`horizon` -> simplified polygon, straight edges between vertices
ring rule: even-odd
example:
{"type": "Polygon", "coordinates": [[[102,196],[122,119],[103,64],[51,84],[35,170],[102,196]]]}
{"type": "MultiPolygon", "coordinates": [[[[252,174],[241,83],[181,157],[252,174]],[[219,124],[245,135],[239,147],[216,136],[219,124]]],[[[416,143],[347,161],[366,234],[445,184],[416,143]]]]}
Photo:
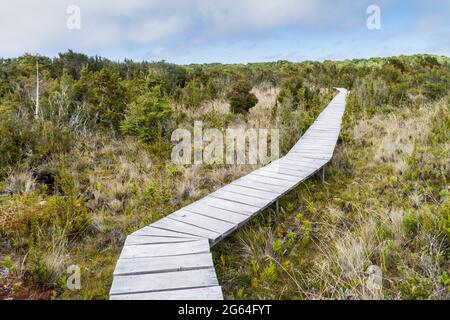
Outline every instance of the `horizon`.
{"type": "Polygon", "coordinates": [[[17,57],[27,53],[51,57],[70,49],[91,56],[100,56],[112,61],[122,61],[126,59],[137,61],[165,61],[181,65],[218,63],[225,64],[242,64],[278,61],[302,62],[331,60],[336,61],[405,55],[428,54],[443,56],[450,56],[450,22],[447,18],[450,14],[450,3],[443,0],[392,1],[388,0],[351,2],[341,0],[339,4],[326,0],[283,0],[262,5],[255,0],[233,1],[221,1],[213,5],[204,0],[170,1],[151,1],[135,0],[124,3],[117,1],[97,1],[93,3],[86,0],[70,1],[45,0],[39,3],[19,0],[7,5],[0,14],[0,37],[4,40],[0,52],[0,56],[7,58],[17,57]]]}
{"type": "Polygon", "coordinates": [[[317,63],[333,62],[337,63],[357,61],[367,61],[375,59],[384,59],[404,57],[424,56],[428,56],[446,58],[450,59],[450,55],[446,55],[422,53],[391,55],[381,56],[373,56],[365,58],[356,58],[317,60],[307,60],[299,61],[283,60],[261,61],[254,62],[254,61],[238,63],[209,62],[201,63],[196,63],[182,64],[162,59],[163,60],[134,60],[126,57],[121,60],[115,60],[104,57],[97,54],[89,55],[82,52],[78,52],[68,48],[67,50],[60,52],[53,56],[48,56],[39,54],[25,53],[24,54],[12,57],[0,57],[0,59],[17,59],[29,55],[29,56],[46,58],[51,59],[58,59],[60,54],[71,52],[84,55],[90,59],[98,57],[98,58],[107,60],[114,63],[123,63],[127,62],[138,63],[166,63],[180,66],[203,65],[241,65],[245,66],[255,64],[266,64],[282,62],[292,63],[296,63],[319,62],[317,63]]]}

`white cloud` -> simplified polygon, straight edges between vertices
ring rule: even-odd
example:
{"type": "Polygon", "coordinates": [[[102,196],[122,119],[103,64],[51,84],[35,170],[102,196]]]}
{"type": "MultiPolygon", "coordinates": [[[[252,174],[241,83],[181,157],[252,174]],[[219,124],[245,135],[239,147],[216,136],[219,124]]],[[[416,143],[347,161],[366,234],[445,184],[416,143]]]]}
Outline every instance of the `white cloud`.
{"type": "Polygon", "coordinates": [[[120,1],[116,0],[52,0],[36,1],[14,0],[3,6],[0,15],[0,38],[2,42],[0,49],[0,55],[17,55],[26,52],[42,51],[46,52],[56,49],[63,50],[70,46],[88,50],[94,50],[100,47],[108,47],[146,44],[151,45],[158,41],[169,41],[172,36],[181,36],[191,42],[236,34],[245,35],[267,29],[288,26],[308,26],[315,27],[344,18],[344,13],[340,8],[354,6],[352,1],[343,1],[344,5],[337,6],[334,1],[292,0],[282,0],[267,2],[256,0],[153,0],[149,1],[139,0],[120,1]],[[78,5],[81,9],[81,31],[70,31],[66,29],[67,10],[68,5],[78,5]]]}
{"type": "MultiPolygon", "coordinates": [[[[151,55],[159,56],[172,55],[171,50],[184,51],[192,50],[212,42],[248,40],[254,37],[267,38],[272,36],[271,31],[284,28],[299,29],[310,32],[321,32],[325,34],[339,30],[346,34],[361,28],[365,28],[366,7],[374,1],[364,0],[360,1],[348,0],[337,1],[329,0],[275,0],[269,1],[253,0],[90,0],[15,0],[3,5],[0,11],[0,56],[15,56],[28,52],[52,55],[70,48],[90,53],[127,52],[127,48],[134,48],[144,56],[151,55]],[[69,5],[78,5],[81,9],[81,30],[67,30],[66,25],[67,14],[66,10],[69,5]]],[[[430,28],[432,13],[426,13],[417,24],[417,28],[430,28]]],[[[391,4],[393,0],[376,0],[377,4],[381,5],[383,10],[391,4]]],[[[433,0],[435,7],[448,7],[445,0],[433,0]]],[[[417,0],[419,5],[424,6],[424,0],[417,0]]]]}

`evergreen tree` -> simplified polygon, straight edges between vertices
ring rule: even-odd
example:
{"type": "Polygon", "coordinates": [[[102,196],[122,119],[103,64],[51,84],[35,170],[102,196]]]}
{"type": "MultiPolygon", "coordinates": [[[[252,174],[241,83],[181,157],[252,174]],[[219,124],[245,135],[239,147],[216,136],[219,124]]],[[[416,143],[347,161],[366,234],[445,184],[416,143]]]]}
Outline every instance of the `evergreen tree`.
{"type": "Polygon", "coordinates": [[[228,95],[228,99],[230,103],[231,111],[234,113],[241,113],[243,114],[248,112],[250,108],[254,107],[258,102],[257,97],[251,92],[252,86],[249,80],[245,79],[246,80],[240,80],[235,83],[232,88],[228,95]]]}

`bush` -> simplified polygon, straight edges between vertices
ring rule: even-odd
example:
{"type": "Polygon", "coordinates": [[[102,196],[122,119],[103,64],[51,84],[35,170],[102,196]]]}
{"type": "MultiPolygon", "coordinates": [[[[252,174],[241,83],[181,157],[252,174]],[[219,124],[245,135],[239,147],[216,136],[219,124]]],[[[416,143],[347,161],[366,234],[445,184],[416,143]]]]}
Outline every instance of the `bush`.
{"type": "Polygon", "coordinates": [[[156,142],[169,135],[169,125],[171,118],[172,111],[164,99],[159,95],[159,90],[155,89],[138,97],[136,101],[128,105],[126,117],[121,126],[121,131],[127,135],[137,136],[140,141],[149,144],[156,142]]]}
{"type": "Polygon", "coordinates": [[[11,167],[17,168],[21,163],[26,163],[30,166],[35,166],[43,162],[51,155],[63,153],[69,151],[73,144],[73,138],[71,133],[68,128],[58,126],[48,121],[43,122],[31,120],[25,116],[21,116],[15,113],[10,109],[4,107],[0,109],[0,177],[5,176],[11,167]]]}
{"type": "Polygon", "coordinates": [[[0,144],[0,177],[6,175],[8,166],[20,162],[24,154],[26,147],[32,136],[31,128],[14,116],[6,115],[2,115],[0,111],[0,137],[1,135],[0,144]]]}
{"type": "Polygon", "coordinates": [[[228,95],[228,99],[230,103],[230,108],[233,113],[238,113],[245,114],[253,107],[258,103],[257,97],[251,92],[252,86],[249,80],[240,80],[234,84],[229,94],[228,95]]]}

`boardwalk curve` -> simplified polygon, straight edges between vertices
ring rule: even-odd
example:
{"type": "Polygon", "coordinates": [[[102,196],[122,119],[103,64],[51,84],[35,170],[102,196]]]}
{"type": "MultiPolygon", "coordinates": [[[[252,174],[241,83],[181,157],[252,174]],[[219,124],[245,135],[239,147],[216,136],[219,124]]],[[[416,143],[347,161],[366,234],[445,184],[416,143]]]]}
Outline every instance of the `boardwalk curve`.
{"type": "Polygon", "coordinates": [[[338,93],[294,146],[285,156],[236,180],[201,199],[131,234],[127,238],[113,274],[113,281],[110,293],[110,299],[117,300],[131,299],[135,300],[168,299],[192,300],[223,299],[222,291],[217,279],[210,250],[212,246],[240,227],[254,216],[275,202],[281,197],[296,187],[303,181],[323,168],[331,160],[337,141],[345,108],[347,89],[338,88],[338,93]]]}

